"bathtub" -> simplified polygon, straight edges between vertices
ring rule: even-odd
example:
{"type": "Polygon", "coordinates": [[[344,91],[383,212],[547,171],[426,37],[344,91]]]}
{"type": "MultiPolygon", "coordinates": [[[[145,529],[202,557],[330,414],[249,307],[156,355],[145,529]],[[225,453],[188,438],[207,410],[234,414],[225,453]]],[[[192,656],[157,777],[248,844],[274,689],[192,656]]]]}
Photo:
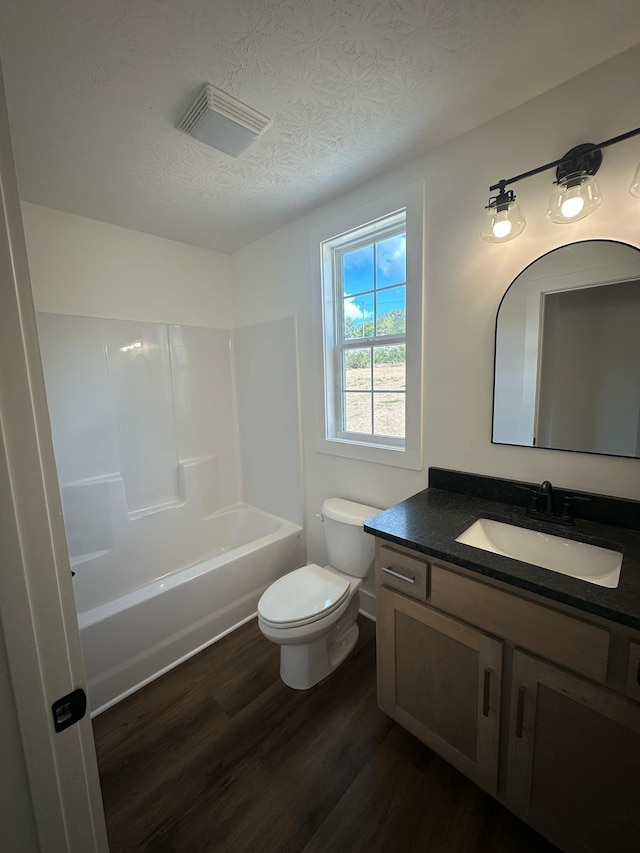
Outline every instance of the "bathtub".
{"type": "Polygon", "coordinates": [[[241,625],[255,615],[259,598],[268,585],[279,577],[303,564],[302,527],[248,506],[239,506],[210,516],[208,524],[212,544],[209,557],[198,564],[174,571],[114,599],[78,613],[92,715],[96,715],[241,625]]]}

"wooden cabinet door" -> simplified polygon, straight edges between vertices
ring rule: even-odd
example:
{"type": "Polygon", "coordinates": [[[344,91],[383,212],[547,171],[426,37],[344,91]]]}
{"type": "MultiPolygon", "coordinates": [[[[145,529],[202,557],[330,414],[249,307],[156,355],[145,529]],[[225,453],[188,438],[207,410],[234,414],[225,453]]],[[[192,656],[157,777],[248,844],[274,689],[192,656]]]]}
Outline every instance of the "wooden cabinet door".
{"type": "Polygon", "coordinates": [[[384,588],[378,588],[377,644],[378,666],[378,704],[384,711],[473,780],[493,794],[497,790],[501,679],[502,671],[502,642],[411,599],[384,588]]]}
{"type": "Polygon", "coordinates": [[[636,853],[640,848],[640,704],[584,680],[553,665],[516,650],[514,657],[514,674],[511,702],[507,789],[509,798],[518,812],[563,849],[585,853],[636,853]]]}

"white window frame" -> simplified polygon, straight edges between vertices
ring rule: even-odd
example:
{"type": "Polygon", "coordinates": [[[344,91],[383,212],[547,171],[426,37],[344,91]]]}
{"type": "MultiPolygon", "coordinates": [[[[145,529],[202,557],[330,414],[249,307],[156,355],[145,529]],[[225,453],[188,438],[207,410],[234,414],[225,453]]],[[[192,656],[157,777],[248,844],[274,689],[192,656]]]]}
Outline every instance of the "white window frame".
{"type": "Polygon", "coordinates": [[[413,187],[340,218],[346,227],[337,232],[328,226],[315,232],[315,258],[320,245],[320,272],[319,281],[321,326],[316,347],[318,384],[322,389],[322,397],[318,399],[317,449],[323,453],[417,470],[422,470],[422,376],[423,326],[422,303],[423,279],[422,249],[423,241],[423,213],[422,188],[413,187]],[[406,331],[405,335],[365,338],[341,343],[338,331],[341,327],[343,304],[342,283],[334,276],[335,259],[346,247],[350,250],[388,237],[391,226],[406,233],[406,331]],[[381,345],[390,346],[396,343],[406,343],[406,377],[405,438],[345,432],[338,428],[341,424],[341,353],[343,349],[381,345]],[[404,215],[404,227],[399,226],[404,215]]]}
{"type": "MultiPolygon", "coordinates": [[[[349,339],[344,338],[344,287],[342,258],[347,253],[406,232],[406,210],[402,209],[377,221],[335,238],[322,244],[323,260],[323,289],[332,288],[334,293],[325,295],[325,328],[333,320],[333,328],[328,336],[325,330],[325,346],[328,338],[333,343],[325,351],[325,369],[327,377],[326,424],[326,433],[340,440],[353,441],[381,446],[405,449],[405,437],[385,436],[340,429],[345,420],[343,362],[344,355],[350,350],[383,346],[406,345],[406,331],[400,334],[349,339]]],[[[378,293],[377,283],[372,282],[372,293],[378,293]]],[[[373,404],[374,387],[369,391],[363,392],[371,395],[373,404]]]]}

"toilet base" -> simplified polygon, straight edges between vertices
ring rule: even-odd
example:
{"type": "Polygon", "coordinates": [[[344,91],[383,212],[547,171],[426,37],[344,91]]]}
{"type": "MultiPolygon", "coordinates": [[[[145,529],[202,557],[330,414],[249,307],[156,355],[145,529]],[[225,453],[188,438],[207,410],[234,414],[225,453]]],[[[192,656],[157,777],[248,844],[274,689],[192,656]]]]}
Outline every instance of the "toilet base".
{"type": "Polygon", "coordinates": [[[280,674],[282,681],[289,687],[299,690],[308,690],[325,678],[343,662],[353,649],[359,636],[359,629],[356,621],[359,608],[359,596],[357,592],[336,626],[327,634],[307,643],[292,645],[281,645],[280,674]]]}

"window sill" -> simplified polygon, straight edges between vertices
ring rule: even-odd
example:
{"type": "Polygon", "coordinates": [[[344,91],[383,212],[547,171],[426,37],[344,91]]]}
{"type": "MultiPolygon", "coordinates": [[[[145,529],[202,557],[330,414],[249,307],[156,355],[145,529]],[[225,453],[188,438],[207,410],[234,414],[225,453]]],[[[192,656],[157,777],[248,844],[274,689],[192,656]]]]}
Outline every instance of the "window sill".
{"type": "Polygon", "coordinates": [[[318,452],[357,460],[413,470],[422,470],[423,466],[421,452],[414,450],[384,446],[335,438],[337,439],[318,439],[317,444],[318,452]]]}

